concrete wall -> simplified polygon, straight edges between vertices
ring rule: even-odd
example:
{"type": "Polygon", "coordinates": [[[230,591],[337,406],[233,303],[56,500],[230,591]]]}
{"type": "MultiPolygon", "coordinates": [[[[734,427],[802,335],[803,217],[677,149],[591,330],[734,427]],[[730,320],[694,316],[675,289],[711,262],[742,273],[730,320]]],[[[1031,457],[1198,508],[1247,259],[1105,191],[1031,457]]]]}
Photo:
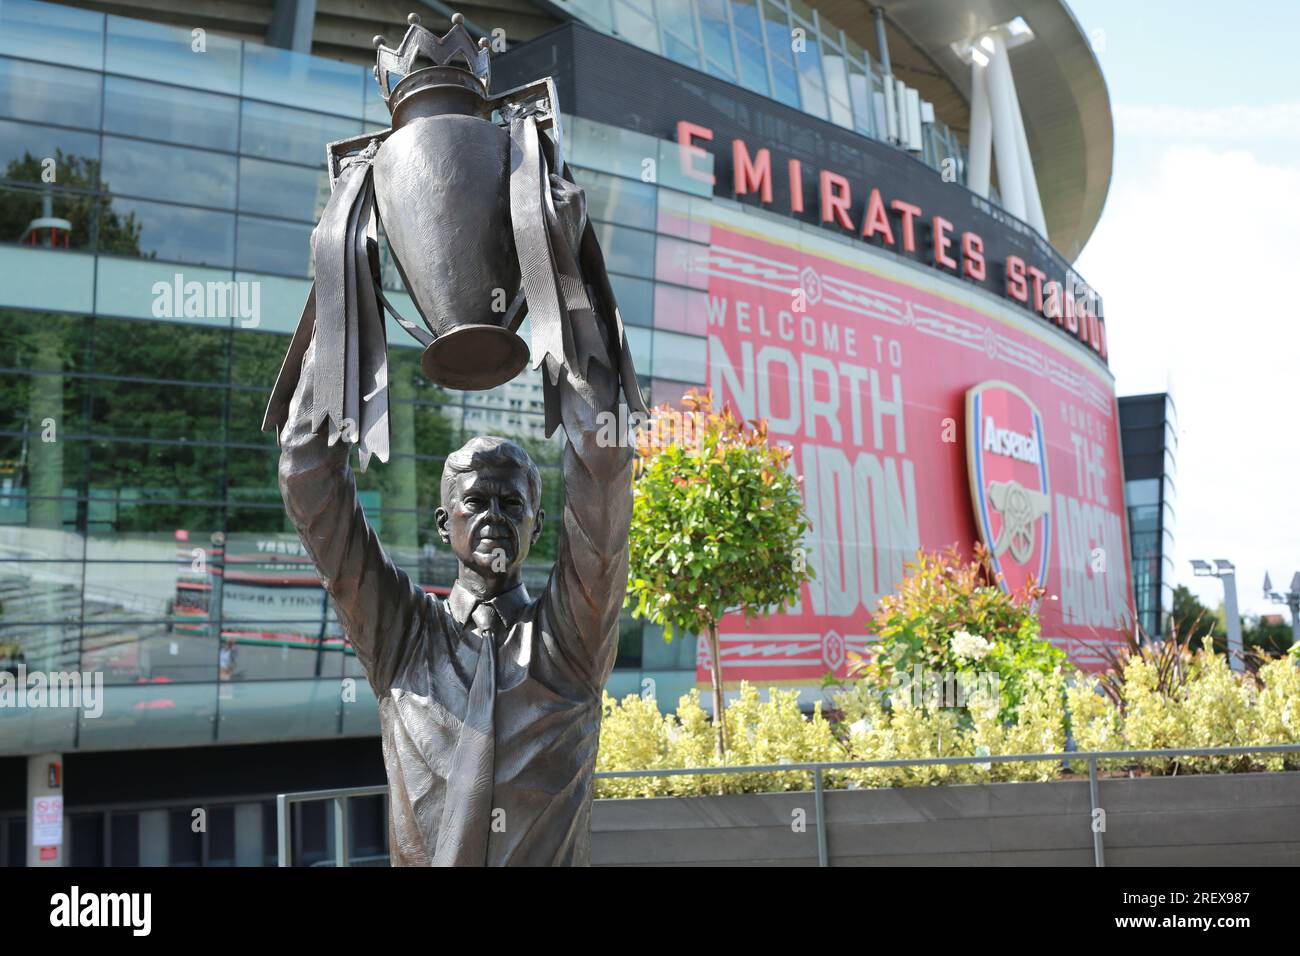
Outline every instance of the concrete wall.
{"type": "MultiPolygon", "coordinates": [[[[829,857],[832,866],[987,865],[1093,866],[1091,815],[1087,777],[1079,781],[998,784],[826,792],[829,857]]],[[[1100,804],[1106,812],[1105,859],[1107,866],[1252,865],[1300,865],[1300,772],[1100,780],[1100,804]]],[[[690,865],[817,866],[817,841],[813,792],[710,797],[597,800],[593,810],[592,865],[690,865]],[[797,827],[803,810],[804,829],[797,827]]]]}

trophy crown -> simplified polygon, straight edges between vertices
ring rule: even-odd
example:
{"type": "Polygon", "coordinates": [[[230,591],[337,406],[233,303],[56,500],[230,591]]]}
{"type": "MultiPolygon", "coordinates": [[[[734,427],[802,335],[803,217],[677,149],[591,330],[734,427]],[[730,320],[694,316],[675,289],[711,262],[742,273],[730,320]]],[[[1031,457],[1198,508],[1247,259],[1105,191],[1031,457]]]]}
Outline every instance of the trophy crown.
{"type": "Polygon", "coordinates": [[[382,98],[391,110],[395,105],[391,100],[393,87],[407,76],[420,71],[434,69],[455,71],[454,77],[464,80],[463,73],[475,78],[485,96],[490,86],[489,45],[485,40],[476,44],[464,24],[463,14],[456,13],[451,16],[452,27],[446,34],[440,36],[421,25],[419,14],[411,13],[408,17],[408,29],[397,49],[389,48],[383,36],[373,38],[378,53],[374,73],[382,98]],[[464,65],[452,63],[459,56],[464,65]]]}

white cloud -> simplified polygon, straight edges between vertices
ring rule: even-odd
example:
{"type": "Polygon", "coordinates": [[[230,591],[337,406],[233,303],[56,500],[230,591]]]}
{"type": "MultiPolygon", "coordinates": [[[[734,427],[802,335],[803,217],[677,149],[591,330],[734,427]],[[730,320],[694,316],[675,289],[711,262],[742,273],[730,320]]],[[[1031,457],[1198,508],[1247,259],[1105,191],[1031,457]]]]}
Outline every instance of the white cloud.
{"type": "MultiPolygon", "coordinates": [[[[1118,169],[1100,226],[1079,262],[1080,271],[1104,294],[1112,365],[1120,394],[1173,389],[1181,433],[1176,465],[1175,582],[1188,584],[1213,608],[1223,596],[1216,580],[1192,578],[1188,558],[1228,558],[1237,564],[1239,603],[1244,614],[1285,610],[1262,600],[1262,578],[1269,569],[1275,582],[1286,582],[1300,566],[1300,459],[1296,425],[1300,410],[1300,292],[1296,288],[1300,249],[1300,162],[1278,163],[1261,159],[1247,136],[1233,135],[1236,145],[1159,143],[1161,129],[1200,130],[1216,141],[1228,114],[1251,116],[1252,110],[1207,112],[1150,111],[1141,163],[1118,169]]],[[[1126,122],[1142,111],[1116,109],[1126,122]]]]}
{"type": "Polygon", "coordinates": [[[1300,143],[1300,101],[1268,105],[1223,107],[1207,109],[1167,106],[1115,105],[1113,111],[1116,138],[1152,138],[1214,144],[1223,143],[1246,144],[1255,148],[1266,142],[1300,143]]]}

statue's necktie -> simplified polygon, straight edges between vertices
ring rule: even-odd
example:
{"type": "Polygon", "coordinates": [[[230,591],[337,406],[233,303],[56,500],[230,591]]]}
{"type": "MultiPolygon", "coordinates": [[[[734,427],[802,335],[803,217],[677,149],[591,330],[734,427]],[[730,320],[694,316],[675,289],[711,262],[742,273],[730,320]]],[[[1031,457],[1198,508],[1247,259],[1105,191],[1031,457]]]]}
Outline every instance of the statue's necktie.
{"type": "Polygon", "coordinates": [[[499,637],[503,630],[503,621],[493,604],[484,602],[477,605],[472,613],[472,616],[476,629],[483,638],[494,645],[499,637]]]}
{"type": "Polygon", "coordinates": [[[480,602],[471,613],[475,628],[481,638],[478,662],[469,692],[466,714],[447,776],[447,788],[433,865],[485,865],[493,810],[492,804],[495,762],[494,708],[496,696],[496,644],[505,624],[493,605],[480,602]]]}

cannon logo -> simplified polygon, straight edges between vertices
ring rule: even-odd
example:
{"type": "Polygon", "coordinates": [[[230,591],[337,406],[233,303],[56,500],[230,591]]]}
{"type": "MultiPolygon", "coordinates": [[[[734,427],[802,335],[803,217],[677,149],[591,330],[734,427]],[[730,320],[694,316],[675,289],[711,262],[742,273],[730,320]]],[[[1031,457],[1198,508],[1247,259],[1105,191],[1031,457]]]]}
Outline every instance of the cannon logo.
{"type": "Polygon", "coordinates": [[[1009,383],[991,380],[967,391],[967,457],[974,509],[981,538],[990,551],[995,569],[1002,575],[1004,589],[1013,590],[1024,584],[1031,575],[1036,583],[1045,586],[1049,564],[1051,526],[1047,455],[1041,414],[1025,393],[1009,383]]]}

